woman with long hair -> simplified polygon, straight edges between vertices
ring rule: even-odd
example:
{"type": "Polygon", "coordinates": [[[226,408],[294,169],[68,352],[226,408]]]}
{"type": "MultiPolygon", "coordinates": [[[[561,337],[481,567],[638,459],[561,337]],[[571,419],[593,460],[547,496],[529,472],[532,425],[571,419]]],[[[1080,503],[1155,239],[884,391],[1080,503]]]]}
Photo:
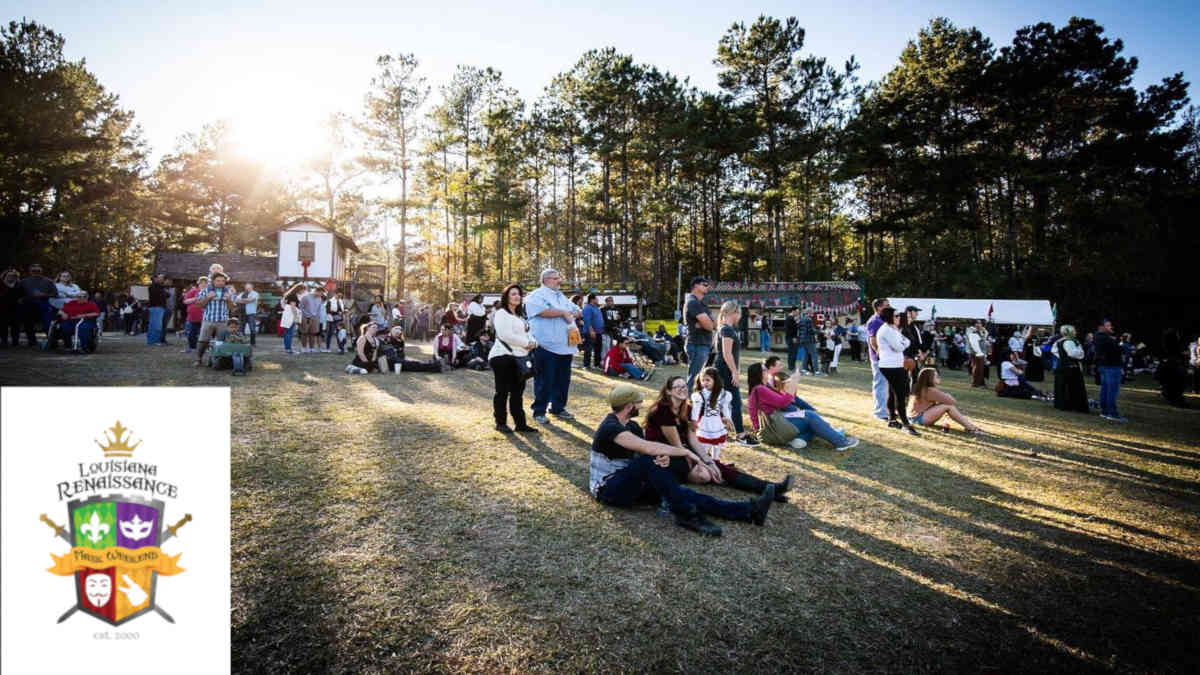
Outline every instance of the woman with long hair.
{"type": "Polygon", "coordinates": [[[911,342],[901,332],[906,322],[906,314],[897,312],[893,307],[887,307],[879,312],[883,322],[876,334],[879,358],[878,367],[888,384],[889,391],[887,405],[889,417],[888,422],[889,427],[898,429],[902,428],[911,435],[916,436],[920,435],[913,427],[907,415],[907,403],[909,392],[909,376],[904,367],[905,351],[911,342]]]}
{"type": "Polygon", "coordinates": [[[514,282],[503,290],[498,307],[494,313],[492,321],[496,334],[496,340],[487,356],[495,378],[496,391],[493,398],[493,407],[496,429],[504,433],[513,433],[507,424],[507,416],[511,413],[516,431],[537,433],[537,429],[528,425],[523,407],[523,394],[525,387],[525,380],[521,375],[517,359],[524,358],[537,346],[537,342],[530,334],[523,306],[523,288],[514,282]]]}
{"type": "Polygon", "coordinates": [[[379,328],[378,324],[372,320],[361,325],[360,336],[356,339],[355,348],[355,356],[353,360],[346,368],[347,374],[365,374],[379,371],[378,356],[378,342],[377,335],[379,328]]]}
{"type": "Polygon", "coordinates": [[[721,379],[723,388],[730,393],[731,405],[730,416],[737,441],[745,445],[757,445],[758,441],[744,430],[742,415],[742,400],[739,385],[739,364],[740,338],[737,327],[742,312],[738,304],[733,300],[724,302],[718,311],[717,330],[714,336],[714,366],[721,379]]]}
{"type": "Polygon", "coordinates": [[[798,435],[790,444],[795,449],[804,449],[815,436],[830,443],[838,451],[848,450],[858,445],[859,439],[844,435],[842,430],[833,428],[818,412],[795,395],[795,384],[777,372],[770,381],[762,363],[754,363],[749,366],[747,374],[747,387],[749,391],[748,406],[752,426],[758,430],[760,416],[779,412],[797,429],[798,435]]]}
{"type": "Polygon", "coordinates": [[[388,327],[389,317],[389,311],[382,295],[376,295],[369,311],[370,318],[376,325],[378,330],[383,330],[388,327]]]}
{"type": "MultiPolygon", "coordinates": [[[[685,377],[673,376],[668,379],[647,411],[644,423],[645,439],[691,450],[705,463],[699,463],[684,457],[673,457],[669,467],[681,483],[716,483],[760,495],[770,483],[738,470],[734,465],[711,459],[700,444],[690,420],[690,401],[685,377]]],[[[792,485],[794,478],[790,473],[783,481],[775,483],[775,500],[782,502],[788,501],[784,495],[792,485]]]]}
{"type": "Polygon", "coordinates": [[[916,424],[933,427],[945,414],[964,427],[966,431],[975,434],[983,434],[984,432],[959,411],[956,400],[949,394],[940,389],[941,380],[940,375],[935,368],[929,367],[920,370],[916,378],[916,382],[913,392],[913,406],[911,420],[916,424]]]}

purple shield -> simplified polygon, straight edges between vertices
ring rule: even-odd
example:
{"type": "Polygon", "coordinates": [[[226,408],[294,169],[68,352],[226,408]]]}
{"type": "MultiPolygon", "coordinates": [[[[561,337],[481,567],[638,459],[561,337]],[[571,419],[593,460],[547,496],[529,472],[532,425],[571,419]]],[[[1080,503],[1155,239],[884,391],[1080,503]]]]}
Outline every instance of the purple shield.
{"type": "Polygon", "coordinates": [[[116,516],[117,526],[116,539],[117,545],[131,549],[158,545],[162,526],[160,522],[161,511],[153,506],[121,501],[116,504],[116,516]]]}

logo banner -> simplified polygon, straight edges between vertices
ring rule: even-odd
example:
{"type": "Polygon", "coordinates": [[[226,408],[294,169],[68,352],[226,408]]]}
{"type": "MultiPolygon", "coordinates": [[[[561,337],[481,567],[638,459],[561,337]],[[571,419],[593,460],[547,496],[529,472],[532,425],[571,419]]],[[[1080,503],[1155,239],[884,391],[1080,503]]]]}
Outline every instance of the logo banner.
{"type": "Polygon", "coordinates": [[[186,571],[177,565],[182,553],[172,556],[165,555],[158,547],[150,546],[134,549],[116,546],[100,549],[78,546],[65,555],[59,556],[49,554],[56,563],[46,571],[63,576],[70,575],[80,570],[93,569],[102,569],[117,566],[128,569],[149,569],[166,576],[174,575],[186,571]]]}

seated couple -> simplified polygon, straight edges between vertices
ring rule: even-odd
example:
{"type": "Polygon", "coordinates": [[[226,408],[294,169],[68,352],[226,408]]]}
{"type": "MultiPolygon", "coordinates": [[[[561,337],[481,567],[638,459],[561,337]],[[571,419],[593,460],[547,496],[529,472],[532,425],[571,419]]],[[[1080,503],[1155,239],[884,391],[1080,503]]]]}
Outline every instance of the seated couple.
{"type": "Polygon", "coordinates": [[[630,345],[634,340],[626,335],[619,335],[603,359],[603,370],[605,374],[617,376],[627,375],[637,380],[648,380],[652,374],[652,369],[646,370],[636,365],[630,350],[630,345]]]}
{"type": "Polygon", "coordinates": [[[751,423],[756,431],[760,429],[760,416],[769,416],[779,411],[796,429],[799,434],[788,444],[797,449],[805,448],[816,436],[830,443],[838,451],[849,450],[859,444],[859,439],[845,435],[841,429],[834,429],[812,406],[796,395],[796,380],[786,377],[779,364],[779,357],[771,356],[763,363],[751,364],[747,372],[747,386],[750,391],[748,405],[751,423]]]}
{"type": "Polygon", "coordinates": [[[406,359],[404,354],[405,346],[402,327],[398,325],[391,328],[383,338],[378,337],[379,325],[372,321],[361,324],[360,335],[355,344],[355,358],[346,368],[346,374],[366,374],[372,372],[397,372],[396,367],[405,372],[442,372],[446,366],[436,359],[426,362],[406,359]]]}
{"type": "Polygon", "coordinates": [[[99,307],[87,298],[86,293],[80,293],[69,300],[57,311],[56,324],[49,332],[47,343],[47,350],[55,350],[59,339],[63,340],[65,344],[71,345],[72,351],[76,353],[93,353],[96,347],[97,319],[100,315],[99,307]]]}
{"type": "Polygon", "coordinates": [[[913,394],[912,412],[909,417],[912,423],[932,427],[944,416],[948,416],[956,422],[963,426],[966,431],[973,434],[982,435],[986,433],[959,411],[955,398],[939,388],[942,381],[938,372],[934,367],[923,368],[918,374],[913,394]]]}
{"type": "Polygon", "coordinates": [[[686,431],[687,444],[694,444],[694,434],[688,428],[685,403],[687,399],[686,382],[678,377],[671,379],[660,393],[647,420],[648,430],[645,434],[635,420],[643,395],[630,384],[619,384],[612,389],[607,399],[612,411],[602,422],[595,433],[590,455],[589,488],[594,498],[611,506],[628,506],[638,503],[654,504],[665,501],[677,524],[708,536],[720,536],[722,530],[704,517],[708,515],[763,525],[771,504],[790,488],[793,479],[790,475],[781,483],[769,483],[742,473],[729,465],[722,466],[684,445],[682,432],[686,431]],[[682,487],[681,475],[696,482],[724,482],[733,487],[758,493],[758,497],[744,501],[722,500],[682,487]],[[684,463],[671,466],[677,457],[684,463]],[[652,435],[662,441],[647,440],[652,435]]]}
{"type": "Polygon", "coordinates": [[[996,392],[998,396],[1003,397],[1044,401],[1051,399],[1046,394],[1029,384],[1025,377],[1024,362],[1018,352],[1012,350],[1000,366],[1001,378],[997,385],[996,392]]]}

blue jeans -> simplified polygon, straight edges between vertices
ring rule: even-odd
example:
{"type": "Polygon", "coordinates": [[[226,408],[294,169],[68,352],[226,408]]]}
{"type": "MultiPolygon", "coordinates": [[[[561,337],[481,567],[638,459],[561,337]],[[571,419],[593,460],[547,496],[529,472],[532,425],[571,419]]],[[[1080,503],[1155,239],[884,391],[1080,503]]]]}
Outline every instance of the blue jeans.
{"type": "Polygon", "coordinates": [[[718,361],[716,368],[722,379],[723,388],[727,390],[731,395],[731,413],[733,425],[736,433],[740,435],[744,433],[742,409],[742,398],[740,393],[740,389],[732,385],[732,373],[723,361],[718,361]]]}
{"type": "Polygon", "coordinates": [[[628,373],[636,379],[640,380],[644,377],[645,373],[641,368],[631,363],[626,363],[619,366],[623,371],[628,373]]]}
{"type": "Polygon", "coordinates": [[[283,342],[285,351],[292,351],[292,342],[296,329],[296,324],[294,324],[285,329],[283,336],[283,342]]]}
{"type": "Polygon", "coordinates": [[[162,341],[163,337],[163,320],[166,310],[162,307],[149,307],[149,323],[147,327],[147,345],[153,345],[162,341]]]}
{"type": "Polygon", "coordinates": [[[761,351],[769,351],[770,347],[770,335],[769,331],[764,331],[760,330],[760,347],[761,351]]]}
{"type": "Polygon", "coordinates": [[[704,514],[732,520],[749,521],[751,514],[750,503],[745,501],[735,502],[718,499],[682,487],[674,473],[669,469],[654,464],[652,455],[637,454],[626,467],[611,475],[598,492],[597,497],[601,502],[613,506],[627,506],[644,502],[656,503],[661,498],[667,501],[673,513],[686,514],[694,510],[704,514]]]}
{"type": "Polygon", "coordinates": [[[188,321],[186,325],[186,335],[188,348],[193,350],[197,348],[198,336],[201,324],[199,321],[188,321]]]}
{"type": "MultiPolygon", "coordinates": [[[[343,324],[343,320],[331,320],[326,323],[325,338],[325,348],[330,350],[332,341],[337,335],[343,324]]],[[[346,344],[346,338],[337,338],[339,350],[344,352],[346,344]]]]}
{"type": "Polygon", "coordinates": [[[844,434],[838,432],[814,410],[806,410],[804,417],[786,417],[797,429],[799,437],[803,438],[806,442],[811,441],[814,436],[827,441],[836,447],[841,447],[847,445],[848,441],[844,434]]]}
{"type": "Polygon", "coordinates": [[[872,373],[872,390],[875,405],[874,416],[882,420],[886,420],[889,418],[887,406],[889,391],[887,380],[879,368],[877,360],[870,360],[870,364],[872,373]]]}
{"type": "Polygon", "coordinates": [[[796,360],[801,370],[805,370],[807,358],[811,356],[813,363],[813,367],[812,372],[819,372],[820,362],[815,343],[802,343],[797,345],[796,352],[796,360]]]}
{"type": "Polygon", "coordinates": [[[1100,402],[1101,414],[1116,417],[1120,416],[1117,409],[1117,399],[1124,369],[1120,366],[1098,366],[1101,384],[1100,389],[1100,402]]]}
{"type": "Polygon", "coordinates": [[[548,406],[552,415],[565,411],[571,375],[573,355],[562,355],[551,352],[539,346],[533,351],[533,359],[538,372],[534,379],[535,396],[531,409],[534,415],[545,415],[548,406]]]}
{"type": "Polygon", "coordinates": [[[256,345],[257,323],[256,315],[246,313],[244,328],[250,339],[250,343],[252,346],[256,345]]]}
{"type": "Polygon", "coordinates": [[[694,380],[703,368],[711,350],[711,345],[706,345],[694,344],[688,343],[685,350],[687,354],[689,363],[688,376],[688,390],[692,392],[694,385],[694,380]]]}
{"type": "Polygon", "coordinates": [[[56,335],[48,336],[48,349],[54,349],[59,339],[63,340],[66,346],[83,351],[90,352],[95,350],[95,341],[96,321],[92,319],[77,319],[73,320],[61,320],[57,325],[56,335]]]}

